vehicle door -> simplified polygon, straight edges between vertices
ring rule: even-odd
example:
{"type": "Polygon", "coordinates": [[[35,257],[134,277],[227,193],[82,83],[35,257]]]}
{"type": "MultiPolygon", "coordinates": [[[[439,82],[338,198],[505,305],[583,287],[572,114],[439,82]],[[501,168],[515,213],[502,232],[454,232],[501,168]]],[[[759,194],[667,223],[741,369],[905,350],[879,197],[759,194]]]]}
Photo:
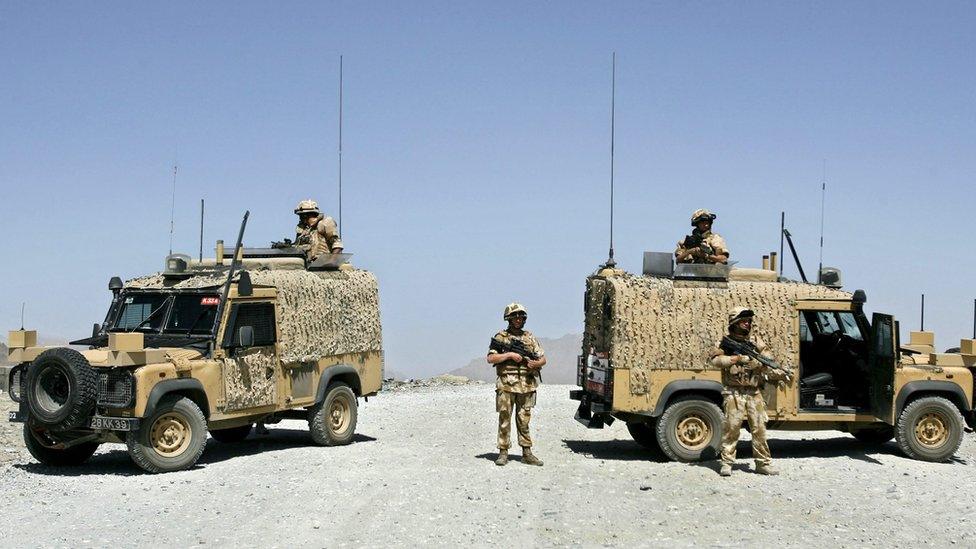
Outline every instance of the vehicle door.
{"type": "Polygon", "coordinates": [[[222,339],[222,346],[226,353],[222,366],[223,371],[225,412],[275,405],[277,401],[277,389],[280,366],[277,350],[277,327],[274,302],[269,300],[235,300],[231,305],[222,339]]]}
{"type": "Polygon", "coordinates": [[[898,337],[893,316],[874,312],[872,319],[872,328],[869,353],[870,383],[870,392],[872,412],[876,417],[888,423],[893,425],[893,402],[895,367],[897,357],[898,337]]]}

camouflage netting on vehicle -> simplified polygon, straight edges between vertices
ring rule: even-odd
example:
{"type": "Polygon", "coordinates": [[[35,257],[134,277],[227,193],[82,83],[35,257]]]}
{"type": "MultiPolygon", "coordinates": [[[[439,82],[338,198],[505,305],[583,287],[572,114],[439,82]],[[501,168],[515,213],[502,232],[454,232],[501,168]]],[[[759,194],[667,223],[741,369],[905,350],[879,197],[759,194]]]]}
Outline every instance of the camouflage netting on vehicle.
{"type": "Polygon", "coordinates": [[[382,346],[379,310],[378,286],[375,276],[368,271],[354,270],[324,271],[320,272],[271,270],[251,272],[254,284],[273,286],[279,289],[280,347],[282,361],[286,363],[307,361],[338,354],[381,350],[382,346]]]}
{"type": "Polygon", "coordinates": [[[794,367],[797,341],[794,335],[793,304],[799,299],[849,299],[851,294],[822,286],[788,282],[691,282],[624,274],[603,279],[592,279],[587,308],[587,320],[583,346],[611,350],[611,364],[631,368],[632,391],[639,395],[646,391],[646,371],[658,369],[700,369],[707,368],[711,350],[727,331],[727,314],[735,306],[745,306],[756,312],[753,331],[764,339],[768,346],[768,354],[785,366],[794,367]]]}
{"type": "Polygon", "coordinates": [[[267,349],[262,349],[256,352],[242,356],[240,361],[233,359],[224,359],[222,365],[225,382],[227,411],[257,407],[275,404],[276,398],[275,357],[272,352],[267,349]]]}
{"type": "MultiPolygon", "coordinates": [[[[378,285],[374,275],[364,270],[312,271],[298,270],[249,270],[254,286],[272,286],[278,289],[279,342],[282,361],[286,363],[311,361],[326,356],[348,353],[381,350],[382,346],[379,310],[378,285]]],[[[193,289],[219,287],[225,282],[225,278],[212,276],[196,276],[183,280],[168,280],[159,273],[127,281],[126,287],[145,289],[193,289]]]]}

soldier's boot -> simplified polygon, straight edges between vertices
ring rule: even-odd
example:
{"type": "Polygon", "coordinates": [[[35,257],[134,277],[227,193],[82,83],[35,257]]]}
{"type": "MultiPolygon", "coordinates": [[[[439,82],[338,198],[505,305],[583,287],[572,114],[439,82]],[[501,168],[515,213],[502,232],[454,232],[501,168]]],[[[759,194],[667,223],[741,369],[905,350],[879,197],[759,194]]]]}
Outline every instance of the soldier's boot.
{"type": "Polygon", "coordinates": [[[732,468],[731,464],[727,464],[723,463],[721,467],[719,472],[720,476],[727,477],[731,476],[732,474],[732,468]]]}
{"type": "Polygon", "coordinates": [[[501,449],[497,458],[494,463],[499,466],[503,466],[507,464],[509,458],[507,449],[501,449]]]}
{"type": "Polygon", "coordinates": [[[529,465],[542,466],[543,462],[534,455],[529,447],[523,447],[522,462],[529,465]]]}
{"type": "Polygon", "coordinates": [[[760,464],[756,466],[756,472],[757,474],[773,476],[780,474],[778,470],[771,465],[764,465],[760,464]]]}

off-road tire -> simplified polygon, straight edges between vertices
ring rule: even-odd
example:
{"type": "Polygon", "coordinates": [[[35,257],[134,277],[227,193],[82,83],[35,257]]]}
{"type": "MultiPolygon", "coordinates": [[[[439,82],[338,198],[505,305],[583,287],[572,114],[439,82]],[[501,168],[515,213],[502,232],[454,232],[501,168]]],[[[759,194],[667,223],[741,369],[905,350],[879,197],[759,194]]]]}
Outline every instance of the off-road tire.
{"type": "Polygon", "coordinates": [[[895,428],[887,425],[879,428],[864,428],[851,431],[851,434],[861,443],[873,445],[878,445],[886,443],[892,440],[895,435],[895,428]]]}
{"type": "Polygon", "coordinates": [[[22,398],[26,398],[31,420],[36,425],[54,431],[62,431],[74,429],[81,426],[91,417],[97,398],[97,375],[84,356],[74,349],[59,347],[44,351],[32,363],[26,373],[26,390],[22,398]]]}
{"type": "Polygon", "coordinates": [[[691,395],[677,399],[669,405],[657,422],[656,429],[656,437],[661,450],[670,460],[682,462],[691,462],[715,459],[719,456],[722,434],[723,417],[720,408],[713,402],[702,397],[691,395]],[[679,427],[682,433],[679,437],[679,427]]]}
{"type": "Polygon", "coordinates": [[[308,419],[311,436],[316,444],[327,446],[345,445],[350,443],[354,435],[357,421],[357,401],[355,393],[348,385],[342,382],[336,382],[329,386],[323,400],[309,409],[308,419]]]}
{"type": "Polygon", "coordinates": [[[901,451],[909,457],[923,461],[942,462],[949,460],[956,452],[961,445],[964,426],[963,418],[955,405],[945,398],[932,396],[919,398],[905,407],[898,419],[895,430],[896,440],[901,451]]]}
{"type": "Polygon", "coordinates": [[[632,437],[639,445],[653,453],[656,456],[664,456],[657,439],[656,428],[655,421],[652,420],[647,422],[627,422],[627,428],[632,437]]]}
{"type": "Polygon", "coordinates": [[[251,432],[253,427],[252,423],[244,426],[209,431],[211,436],[220,443],[229,444],[241,442],[247,438],[251,432]]]}
{"type": "Polygon", "coordinates": [[[152,414],[142,420],[139,430],[128,434],[126,442],[130,456],[135,463],[143,469],[151,473],[171,472],[190,468],[195,464],[205,449],[207,438],[207,425],[204,415],[198,406],[191,399],[177,395],[169,395],[162,398],[152,414]]]}
{"type": "Polygon", "coordinates": [[[31,427],[25,423],[23,430],[23,436],[26,448],[35,459],[42,464],[50,466],[77,466],[88,460],[94,453],[100,444],[96,442],[83,443],[63,449],[54,449],[44,446],[36,437],[31,427]]]}

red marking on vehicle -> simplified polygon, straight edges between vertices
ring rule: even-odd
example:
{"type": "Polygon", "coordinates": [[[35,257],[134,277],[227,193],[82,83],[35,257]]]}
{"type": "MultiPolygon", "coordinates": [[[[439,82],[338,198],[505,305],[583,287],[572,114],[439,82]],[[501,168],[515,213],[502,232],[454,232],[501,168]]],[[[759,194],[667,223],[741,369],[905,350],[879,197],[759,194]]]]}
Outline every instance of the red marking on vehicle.
{"type": "Polygon", "coordinates": [[[203,297],[201,300],[201,305],[205,306],[209,306],[218,305],[221,299],[217,297],[203,297]]]}

